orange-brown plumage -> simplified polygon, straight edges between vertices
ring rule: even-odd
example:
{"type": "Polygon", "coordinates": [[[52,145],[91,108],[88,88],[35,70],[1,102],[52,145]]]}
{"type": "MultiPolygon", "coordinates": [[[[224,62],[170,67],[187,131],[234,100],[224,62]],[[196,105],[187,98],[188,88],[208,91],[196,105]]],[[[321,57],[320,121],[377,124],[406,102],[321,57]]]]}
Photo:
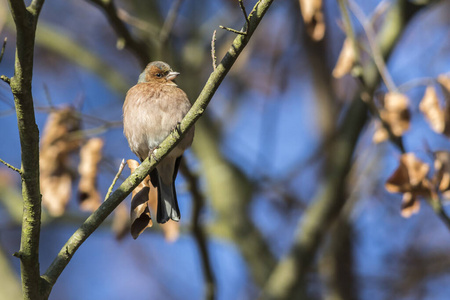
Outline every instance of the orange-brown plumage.
{"type": "MultiPolygon", "coordinates": [[[[139,82],[128,91],[126,97],[123,108],[124,133],[128,141],[130,148],[142,161],[149,156],[152,152],[176,127],[190,109],[191,105],[186,94],[172,81],[179,73],[173,72],[168,64],[161,62],[152,62],[146,68],[139,78],[139,82]]],[[[151,175],[153,185],[158,187],[158,204],[157,221],[164,224],[168,219],[179,220],[180,216],[174,184],[179,162],[184,151],[191,145],[195,129],[191,129],[180,142],[158,165],[151,175]]]]}

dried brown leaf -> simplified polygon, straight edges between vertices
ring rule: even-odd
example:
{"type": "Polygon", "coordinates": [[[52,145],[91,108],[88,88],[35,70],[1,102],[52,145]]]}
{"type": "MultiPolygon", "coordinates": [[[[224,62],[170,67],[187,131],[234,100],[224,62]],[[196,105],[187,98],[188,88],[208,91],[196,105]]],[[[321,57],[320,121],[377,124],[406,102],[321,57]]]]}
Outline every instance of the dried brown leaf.
{"type": "Polygon", "coordinates": [[[131,205],[131,211],[130,215],[131,225],[131,236],[135,239],[147,228],[153,225],[150,211],[148,207],[148,194],[150,190],[149,186],[145,186],[132,196],[131,205]]]}
{"type": "Polygon", "coordinates": [[[408,130],[410,126],[410,120],[409,101],[407,97],[403,94],[395,92],[390,92],[385,95],[384,100],[384,108],[380,110],[380,118],[384,121],[389,125],[391,130],[394,135],[398,137],[402,136],[404,132],[408,130]]]}
{"type": "Polygon", "coordinates": [[[354,62],[355,56],[355,54],[353,46],[350,39],[346,38],[343,44],[342,49],[338,58],[336,65],[333,70],[332,73],[333,77],[338,78],[340,78],[347,74],[352,70],[354,62]]]}
{"type": "Polygon", "coordinates": [[[87,211],[94,211],[101,205],[101,198],[97,188],[97,183],[98,165],[102,157],[102,150],[104,143],[101,138],[92,138],[80,149],[80,163],[78,167],[78,171],[80,175],[80,179],[78,189],[80,205],[81,209],[87,211]]]}
{"type": "MultiPolygon", "coordinates": [[[[130,229],[132,237],[135,239],[148,227],[152,227],[153,223],[151,218],[151,214],[148,206],[149,204],[149,194],[151,190],[149,185],[150,181],[149,175],[132,191],[131,209],[130,214],[131,229],[130,229]]],[[[132,174],[139,165],[137,161],[131,159],[127,160],[127,164],[131,171],[132,174]]]]}
{"type": "Polygon", "coordinates": [[[81,142],[81,138],[70,134],[80,129],[81,125],[81,121],[74,108],[63,108],[50,113],[46,123],[41,141],[40,158],[40,182],[42,197],[42,202],[52,216],[59,216],[63,214],[71,195],[72,175],[69,165],[69,155],[80,147],[81,142]]]}
{"type": "Polygon", "coordinates": [[[299,0],[301,11],[305,25],[306,25],[307,32],[313,40],[318,41],[322,40],[324,36],[326,27],[324,20],[324,15],[322,9],[322,0],[299,0]]]}
{"type": "Polygon", "coordinates": [[[41,185],[42,201],[43,205],[48,209],[49,214],[55,217],[58,217],[64,214],[66,206],[69,200],[71,195],[72,177],[69,172],[64,172],[60,174],[50,175],[41,175],[40,184],[41,185]]]}
{"type": "Polygon", "coordinates": [[[424,96],[421,101],[419,107],[422,112],[433,130],[439,133],[443,133],[445,128],[445,115],[444,111],[440,106],[438,97],[435,88],[432,86],[428,86],[425,92],[424,96]]]}
{"type": "MultiPolygon", "coordinates": [[[[131,212],[131,234],[135,240],[147,227],[152,227],[153,223],[151,217],[151,212],[156,213],[157,211],[157,188],[152,185],[152,184],[148,175],[132,193],[131,212]]],[[[171,220],[163,224],[159,224],[167,241],[175,241],[179,235],[179,223],[171,220]]],[[[136,161],[131,159],[126,161],[132,173],[140,164],[136,161]]]]}
{"type": "Polygon", "coordinates": [[[385,186],[388,191],[392,193],[403,193],[402,211],[401,212],[402,216],[407,217],[414,213],[418,212],[420,205],[418,202],[417,197],[422,196],[429,196],[431,192],[431,186],[426,176],[429,170],[429,165],[420,160],[412,153],[406,153],[401,156],[399,166],[389,178],[386,183],[385,186]]]}
{"type": "Polygon", "coordinates": [[[450,137],[450,73],[446,73],[448,74],[443,74],[439,75],[437,79],[442,89],[443,94],[445,98],[445,103],[446,103],[444,111],[445,121],[445,128],[443,133],[447,136],[450,137]]]}

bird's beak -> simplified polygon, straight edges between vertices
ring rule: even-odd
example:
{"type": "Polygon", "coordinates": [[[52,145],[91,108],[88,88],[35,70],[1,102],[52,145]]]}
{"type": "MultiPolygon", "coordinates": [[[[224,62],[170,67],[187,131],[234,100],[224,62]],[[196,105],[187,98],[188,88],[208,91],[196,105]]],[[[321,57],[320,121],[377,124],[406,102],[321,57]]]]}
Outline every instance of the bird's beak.
{"type": "Polygon", "coordinates": [[[176,78],[180,73],[178,72],[174,72],[172,71],[171,73],[170,71],[166,77],[166,79],[170,81],[176,78]]]}

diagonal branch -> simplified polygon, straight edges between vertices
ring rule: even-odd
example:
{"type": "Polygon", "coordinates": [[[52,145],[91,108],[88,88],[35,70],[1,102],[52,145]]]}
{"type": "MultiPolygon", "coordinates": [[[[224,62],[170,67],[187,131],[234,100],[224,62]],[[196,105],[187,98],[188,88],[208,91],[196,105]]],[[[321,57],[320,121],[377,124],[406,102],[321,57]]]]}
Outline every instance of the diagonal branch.
{"type": "Polygon", "coordinates": [[[48,297],[54,284],[77,250],[82,244],[123,200],[156,166],[155,158],[160,161],[173,149],[183,136],[194,124],[202,115],[214,94],[244,48],[272,3],[274,0],[261,0],[255,6],[250,14],[248,32],[247,36],[237,35],[228,51],[214,72],[210,76],[203,89],[191,109],[180,124],[179,130],[181,134],[175,132],[167,137],[160,145],[159,149],[155,153],[154,157],[147,158],[120,186],[80,227],[68,240],[50,266],[42,277],[45,284],[41,290],[43,297],[48,297]]]}

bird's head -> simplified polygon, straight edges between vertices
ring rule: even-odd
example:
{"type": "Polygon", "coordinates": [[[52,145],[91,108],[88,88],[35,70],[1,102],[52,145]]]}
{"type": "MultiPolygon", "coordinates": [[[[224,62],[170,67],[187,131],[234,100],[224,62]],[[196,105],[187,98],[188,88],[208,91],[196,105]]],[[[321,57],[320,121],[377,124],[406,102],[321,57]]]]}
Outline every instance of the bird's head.
{"type": "Polygon", "coordinates": [[[179,74],[178,72],[174,72],[170,66],[166,63],[161,61],[155,61],[148,64],[144,71],[140,74],[139,78],[138,83],[156,83],[172,85],[177,85],[173,81],[179,74]]]}

